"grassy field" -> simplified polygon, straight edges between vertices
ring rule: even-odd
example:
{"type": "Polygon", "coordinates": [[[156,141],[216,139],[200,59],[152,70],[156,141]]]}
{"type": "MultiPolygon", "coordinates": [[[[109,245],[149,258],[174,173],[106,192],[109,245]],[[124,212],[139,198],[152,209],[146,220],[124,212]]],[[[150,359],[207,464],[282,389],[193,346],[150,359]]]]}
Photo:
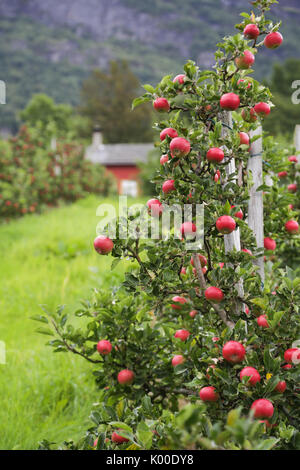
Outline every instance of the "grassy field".
{"type": "Polygon", "coordinates": [[[40,304],[46,305],[50,310],[61,304],[66,304],[68,309],[75,308],[81,298],[87,298],[92,287],[109,285],[120,282],[126,265],[121,263],[115,271],[110,272],[111,258],[97,256],[92,247],[97,221],[96,208],[102,201],[98,198],[92,196],[71,206],[55,209],[39,216],[30,215],[6,225],[0,226],[0,253],[1,259],[0,282],[0,340],[6,343],[6,365],[0,364],[0,449],[33,449],[37,447],[37,443],[44,438],[54,442],[60,442],[65,439],[78,437],[86,427],[91,405],[98,397],[91,375],[92,366],[87,364],[83,359],[66,354],[55,355],[46,345],[47,337],[35,332],[39,324],[31,320],[31,316],[41,313],[40,304]]]}

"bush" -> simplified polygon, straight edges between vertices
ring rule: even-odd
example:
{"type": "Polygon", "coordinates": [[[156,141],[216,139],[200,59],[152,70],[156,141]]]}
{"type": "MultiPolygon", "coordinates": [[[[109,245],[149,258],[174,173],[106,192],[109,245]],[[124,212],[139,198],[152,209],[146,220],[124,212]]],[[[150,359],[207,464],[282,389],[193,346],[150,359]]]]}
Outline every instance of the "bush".
{"type": "Polygon", "coordinates": [[[49,151],[47,145],[41,138],[37,129],[31,129],[23,125],[16,137],[12,137],[8,143],[2,145],[0,157],[0,217],[7,219],[42,210],[46,206],[55,206],[61,201],[73,201],[90,193],[105,195],[114,190],[114,182],[110,176],[106,174],[104,168],[99,165],[94,165],[84,159],[84,148],[79,144],[62,141],[58,143],[57,151],[49,151]]]}

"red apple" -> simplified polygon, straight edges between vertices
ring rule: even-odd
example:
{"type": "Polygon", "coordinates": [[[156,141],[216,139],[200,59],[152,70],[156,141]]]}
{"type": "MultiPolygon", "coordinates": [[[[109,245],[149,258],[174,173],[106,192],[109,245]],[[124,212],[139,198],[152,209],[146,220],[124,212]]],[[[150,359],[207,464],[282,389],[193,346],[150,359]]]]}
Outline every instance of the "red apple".
{"type": "Polygon", "coordinates": [[[162,187],[162,191],[166,194],[171,193],[169,192],[175,191],[175,186],[174,184],[175,180],[168,180],[166,181],[165,181],[162,187]]]}
{"type": "Polygon", "coordinates": [[[264,117],[270,114],[271,110],[270,106],[267,103],[263,102],[259,102],[261,103],[257,103],[254,107],[254,110],[259,116],[264,117]]]}
{"type": "Polygon", "coordinates": [[[175,310],[181,310],[182,306],[183,305],[188,302],[187,301],[184,297],[177,296],[174,296],[172,299],[173,302],[176,302],[170,306],[175,310]]]}
{"type": "Polygon", "coordinates": [[[221,175],[219,170],[217,170],[214,176],[214,181],[217,183],[219,180],[221,175]]]}
{"type": "MultiPolygon", "coordinates": [[[[113,432],[111,438],[112,442],[116,444],[120,444],[130,441],[126,438],[121,436],[122,435],[117,434],[117,432],[113,432]]],[[[120,429],[119,432],[121,431],[120,429]]]]}
{"type": "Polygon", "coordinates": [[[242,382],[243,377],[248,377],[249,379],[246,383],[253,386],[261,380],[260,374],[259,373],[255,368],[251,367],[244,367],[240,373],[240,379],[242,382]]]}
{"type": "Polygon", "coordinates": [[[248,145],[249,147],[250,143],[250,139],[248,134],[244,132],[240,132],[239,134],[240,138],[240,145],[248,145]]]}
{"type": "Polygon", "coordinates": [[[285,364],[287,365],[283,365],[282,368],[283,369],[288,370],[293,368],[294,367],[290,364],[285,364]]]}
{"type": "Polygon", "coordinates": [[[235,63],[238,69],[242,69],[243,70],[248,69],[253,65],[255,61],[255,57],[251,51],[249,50],[245,50],[244,53],[235,59],[235,63]]]}
{"type": "Polygon", "coordinates": [[[206,371],[206,377],[209,381],[210,378],[210,374],[209,373],[210,369],[216,369],[216,365],[214,364],[213,364],[209,366],[206,371]]]}
{"type": "Polygon", "coordinates": [[[249,24],[244,28],[244,32],[243,32],[246,39],[255,40],[257,39],[260,34],[260,31],[257,25],[255,24],[249,24]]]}
{"type": "Polygon", "coordinates": [[[211,162],[221,162],[224,158],[224,153],[222,149],[218,148],[212,148],[207,152],[206,156],[207,160],[211,162]]]}
{"type": "Polygon", "coordinates": [[[289,192],[293,193],[297,192],[297,184],[293,184],[295,183],[288,185],[287,189],[288,189],[289,192]]]}
{"type": "Polygon", "coordinates": [[[285,381],[279,381],[275,388],[276,391],[280,393],[284,393],[287,387],[287,385],[285,381]]]}
{"type": "Polygon", "coordinates": [[[244,247],[241,251],[248,254],[248,255],[253,256],[253,255],[251,251],[251,250],[245,248],[244,247]]]}
{"type": "Polygon", "coordinates": [[[186,330],[182,329],[181,330],[177,330],[175,334],[174,333],[174,337],[179,339],[183,342],[187,340],[189,337],[190,336],[190,332],[186,330]]]}
{"type": "Polygon", "coordinates": [[[117,379],[120,384],[123,385],[127,385],[131,384],[134,380],[135,376],[134,372],[128,369],[124,369],[119,372],[118,375],[117,379]]]}
{"type": "Polygon", "coordinates": [[[170,145],[170,149],[172,157],[184,157],[188,155],[191,149],[191,146],[189,141],[185,139],[180,137],[176,137],[171,141],[170,145]]]}
{"type": "Polygon", "coordinates": [[[160,136],[160,140],[163,141],[164,141],[167,136],[168,136],[172,139],[176,137],[178,137],[178,135],[177,131],[173,128],[165,128],[165,129],[161,131],[160,136]]]}
{"type": "Polygon", "coordinates": [[[283,171],[278,173],[278,177],[281,179],[285,178],[288,174],[288,173],[287,171],[283,171]]]}
{"type": "Polygon", "coordinates": [[[219,395],[216,391],[214,387],[210,386],[206,387],[203,387],[199,392],[199,396],[202,401],[207,402],[215,402],[219,400],[219,395]]]}
{"type": "MultiPolygon", "coordinates": [[[[200,254],[198,254],[199,260],[202,267],[205,267],[207,265],[207,261],[206,257],[200,254]]],[[[194,266],[194,260],[192,256],[190,261],[192,266],[194,266]]]]}
{"type": "Polygon", "coordinates": [[[111,252],[114,246],[114,245],[113,241],[109,238],[104,236],[99,236],[95,238],[94,243],[94,247],[98,254],[104,255],[107,254],[111,252]]]}
{"type": "Polygon", "coordinates": [[[220,303],[224,298],[224,294],[222,290],[216,287],[212,287],[214,286],[207,288],[204,293],[206,299],[214,303],[220,303]]]}
{"type": "MultiPolygon", "coordinates": [[[[234,212],[234,216],[242,220],[243,218],[243,213],[241,209],[239,209],[235,214],[234,212]]],[[[231,209],[233,209],[236,207],[233,205],[232,204],[231,209]]]]}
{"type": "Polygon", "coordinates": [[[269,328],[269,325],[267,319],[267,315],[261,315],[257,318],[257,322],[258,326],[262,327],[263,328],[269,328]]]}
{"type": "Polygon", "coordinates": [[[163,165],[169,160],[168,155],[164,154],[166,155],[162,155],[160,159],[160,164],[163,165]]]}
{"type": "Polygon", "coordinates": [[[167,99],[162,97],[160,97],[156,99],[153,104],[155,110],[159,112],[168,112],[170,109],[170,105],[167,99]]]}
{"type": "Polygon", "coordinates": [[[237,85],[240,85],[241,83],[247,85],[247,89],[250,89],[252,85],[251,81],[245,81],[244,79],[240,79],[237,81],[237,85]]]}
{"type": "Polygon", "coordinates": [[[284,361],[291,364],[296,363],[300,360],[300,349],[298,348],[291,348],[287,350],[286,350],[284,354],[284,361]]]}
{"type": "Polygon", "coordinates": [[[182,266],[180,274],[182,275],[186,275],[187,274],[186,269],[187,268],[183,267],[182,266]]]}
{"type": "Polygon", "coordinates": [[[111,352],[112,348],[112,344],[107,340],[102,340],[98,342],[97,347],[97,351],[102,355],[107,355],[111,352]]]}
{"type": "Polygon", "coordinates": [[[176,82],[180,84],[181,85],[183,85],[185,83],[186,75],[182,74],[177,75],[173,80],[173,83],[177,83],[176,82]]]}
{"type": "Polygon", "coordinates": [[[163,207],[161,202],[157,199],[150,199],[147,203],[148,210],[149,214],[155,217],[159,217],[162,213],[163,211],[163,207]]]}
{"type": "Polygon", "coordinates": [[[286,221],[285,227],[286,231],[293,234],[298,233],[299,227],[299,223],[298,225],[297,221],[291,220],[287,222],[286,221]]]}
{"type": "Polygon", "coordinates": [[[194,223],[190,222],[186,222],[181,225],[180,231],[183,237],[186,237],[186,235],[189,239],[192,235],[194,237],[197,231],[196,225],[194,223]]]}
{"type": "Polygon", "coordinates": [[[246,305],[245,310],[246,315],[249,315],[250,314],[250,310],[248,306],[247,307],[246,305]]]}
{"type": "Polygon", "coordinates": [[[243,109],[241,115],[244,120],[244,121],[249,122],[255,122],[257,119],[257,115],[253,107],[249,110],[243,109]]]}
{"type": "Polygon", "coordinates": [[[264,44],[267,48],[272,49],[278,48],[282,43],[283,41],[283,36],[278,32],[273,32],[271,33],[270,33],[265,37],[264,44]]]}
{"type": "Polygon", "coordinates": [[[223,234],[228,234],[232,233],[235,229],[236,227],[236,223],[233,218],[227,215],[226,215],[219,217],[217,221],[216,222],[216,227],[219,232],[223,234]]]}
{"type": "Polygon", "coordinates": [[[195,317],[198,313],[198,311],[197,310],[193,310],[191,311],[190,311],[189,315],[191,318],[195,318],[195,317]]]}
{"type": "Polygon", "coordinates": [[[223,357],[224,359],[233,364],[235,364],[243,361],[245,357],[246,353],[244,346],[240,343],[236,341],[228,341],[224,346],[222,351],[223,357]]]}
{"type": "Polygon", "coordinates": [[[183,364],[185,361],[184,357],[181,355],[175,355],[172,359],[172,364],[174,367],[180,364],[183,364]]]}
{"type": "Polygon", "coordinates": [[[267,250],[274,251],[276,248],[276,241],[270,238],[266,237],[265,239],[264,237],[264,248],[267,250]]]}
{"type": "Polygon", "coordinates": [[[295,155],[288,157],[288,160],[293,163],[298,163],[298,159],[297,156],[293,156],[295,155]]]}
{"type": "Polygon", "coordinates": [[[234,93],[227,93],[223,95],[220,100],[220,104],[221,108],[229,111],[233,111],[239,108],[240,104],[240,100],[239,96],[234,93]]]}
{"type": "Polygon", "coordinates": [[[272,417],[274,412],[274,408],[271,402],[267,399],[259,399],[255,401],[254,401],[251,407],[252,410],[254,410],[254,417],[257,418],[270,418],[272,417]]]}

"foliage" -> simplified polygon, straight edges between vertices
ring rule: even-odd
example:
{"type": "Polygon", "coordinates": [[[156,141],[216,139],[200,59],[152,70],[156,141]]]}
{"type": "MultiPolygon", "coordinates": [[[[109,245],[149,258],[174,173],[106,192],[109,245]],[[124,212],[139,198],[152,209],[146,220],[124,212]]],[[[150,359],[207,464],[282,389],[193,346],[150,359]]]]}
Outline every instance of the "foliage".
{"type": "Polygon", "coordinates": [[[89,77],[83,83],[81,95],[81,106],[80,108],[82,115],[89,118],[91,130],[95,123],[99,123],[102,129],[105,141],[109,143],[147,142],[152,140],[151,126],[152,116],[151,108],[147,107],[138,110],[133,113],[130,110],[130,106],[139,88],[139,82],[137,78],[130,69],[126,62],[111,62],[109,71],[94,70],[89,77]]]}
{"type": "MultiPolygon", "coordinates": [[[[264,139],[264,164],[266,172],[272,167],[272,175],[271,179],[272,185],[265,184],[264,189],[264,206],[265,232],[266,236],[273,238],[277,242],[276,253],[267,252],[267,260],[277,263],[280,267],[284,268],[288,266],[296,271],[299,276],[300,256],[300,242],[299,237],[291,236],[284,231],[282,224],[282,218],[297,220],[300,209],[300,184],[299,165],[289,161],[288,157],[296,154],[295,149],[284,141],[280,143],[276,142],[273,137],[270,136],[264,139]],[[292,193],[288,191],[287,186],[296,183],[297,187],[296,191],[292,193]],[[278,174],[286,172],[286,176],[279,178],[278,174]]],[[[277,287],[275,282],[274,287],[277,287]]]]}
{"type": "Polygon", "coordinates": [[[275,64],[269,85],[272,90],[273,100],[275,107],[270,118],[266,123],[266,130],[267,130],[274,135],[281,133],[286,134],[291,138],[296,124],[298,125],[300,104],[296,104],[292,102],[292,95],[295,94],[295,96],[299,101],[299,93],[297,89],[299,90],[300,60],[296,59],[289,59],[282,64],[275,64]],[[292,87],[293,83],[297,83],[297,88],[292,87]]]}
{"type": "Polygon", "coordinates": [[[159,159],[159,153],[157,149],[155,149],[148,154],[147,162],[142,162],[138,164],[140,171],[139,178],[141,179],[142,183],[143,194],[148,195],[152,195],[155,191],[155,185],[152,181],[154,177],[159,159]]]}
{"type": "MultiPolygon", "coordinates": [[[[233,410],[228,414],[226,422],[218,421],[213,424],[204,413],[205,409],[204,405],[194,404],[186,405],[176,414],[169,410],[163,410],[162,407],[156,408],[152,405],[151,400],[144,397],[142,404],[134,410],[130,410],[126,402],[119,402],[116,408],[97,405],[92,412],[90,417],[94,424],[87,432],[85,436],[77,442],[65,441],[59,449],[64,450],[89,450],[93,448],[100,450],[114,450],[119,449],[142,450],[154,449],[173,450],[181,449],[196,450],[270,450],[278,443],[276,438],[265,435],[265,425],[250,418],[241,417],[239,409],[233,410]],[[130,446],[126,444],[119,445],[113,444],[107,436],[117,429],[120,435],[128,438],[131,442],[130,446]]],[[[52,444],[45,440],[40,443],[39,450],[51,450],[52,444]]]]}
{"type": "Polygon", "coordinates": [[[52,206],[57,205],[59,201],[73,201],[83,197],[91,192],[98,194],[107,195],[113,187],[112,179],[107,175],[104,176],[104,169],[84,160],[83,147],[75,143],[69,143],[65,141],[59,142],[56,151],[50,151],[48,145],[48,139],[44,140],[40,135],[39,128],[30,128],[22,126],[17,136],[11,138],[9,144],[1,151],[0,162],[0,216],[7,220],[27,213],[40,211],[45,205],[52,206]]]}
{"type": "Polygon", "coordinates": [[[44,94],[38,94],[33,96],[27,106],[20,114],[21,119],[29,127],[39,128],[39,135],[45,139],[49,139],[52,137],[65,138],[71,131],[73,127],[72,114],[73,116],[73,110],[71,106],[64,104],[56,104],[52,98],[44,94]]]}
{"type": "MultiPolygon", "coordinates": [[[[124,286],[117,291],[107,292],[95,290],[93,298],[85,303],[70,316],[61,308],[35,319],[43,323],[43,333],[53,336],[49,343],[56,352],[70,351],[95,365],[94,375],[99,388],[99,405],[91,417],[95,425],[78,444],[66,443],[63,448],[92,448],[92,438],[98,436],[98,449],[111,447],[109,440],[113,427],[129,440],[123,448],[176,448],[299,449],[299,366],[294,362],[289,369],[284,368],[284,352],[299,341],[300,325],[299,317],[300,279],[296,272],[284,266],[279,269],[277,263],[267,263],[264,287],[254,261],[264,255],[263,250],[257,247],[254,235],[245,220],[248,213],[249,190],[253,183],[251,172],[247,171],[249,145],[241,145],[239,132],[255,130],[261,121],[248,123],[250,112],[258,101],[271,103],[271,92],[250,76],[251,70],[240,71],[234,61],[247,49],[256,54],[264,42],[247,40],[239,33],[219,43],[214,70],[202,71],[190,60],[184,67],[185,79],[183,85],[166,76],[155,88],[145,84],[145,95],[134,100],[133,107],[163,97],[170,103],[170,113],[156,125],[157,131],[172,126],[182,138],[188,139],[192,149],[186,157],[171,156],[169,136],[160,143],[161,154],[169,156],[168,162],[158,168],[155,179],[159,200],[164,203],[163,214],[168,205],[204,204],[204,245],[196,251],[207,258],[204,271],[196,253],[192,251],[173,225],[168,237],[163,237],[160,231],[157,240],[143,237],[150,229],[146,211],[138,211],[129,215],[128,220],[135,229],[125,240],[119,230],[112,249],[113,268],[124,258],[132,260],[132,268],[126,272],[124,286]],[[224,236],[216,230],[216,220],[223,215],[231,215],[240,230],[242,251],[225,250],[224,236]],[[263,397],[274,405],[274,413],[265,420],[265,428],[253,418],[251,407],[254,401],[263,397]],[[221,95],[232,91],[240,96],[240,110],[235,112],[233,123],[220,106],[221,95]],[[245,347],[245,357],[235,364],[223,357],[223,346],[230,340],[240,342],[245,347]],[[240,379],[240,372],[246,366],[256,367],[261,380],[251,387],[247,378],[240,379]],[[208,286],[216,286],[223,291],[224,297],[220,303],[210,302],[204,294],[208,286]],[[226,158],[224,162],[214,163],[205,158],[208,150],[214,147],[223,148],[226,158]],[[215,387],[217,401],[200,403],[199,391],[206,386],[215,387]],[[135,373],[133,384],[123,386],[117,379],[118,373],[126,367],[135,373]],[[108,355],[97,354],[97,342],[103,339],[111,341],[112,349],[108,355]],[[174,180],[175,190],[166,194],[162,190],[162,184],[169,179],[174,180]],[[191,334],[181,342],[175,332],[183,328],[191,334]],[[171,361],[174,354],[183,356],[184,362],[174,367],[171,361]],[[266,315],[268,329],[258,325],[257,316],[266,315]],[[278,382],[285,380],[287,387],[283,394],[276,389],[278,382]],[[227,164],[234,160],[236,167],[233,174],[228,174],[227,164]],[[82,318],[79,326],[73,327],[73,316],[82,318]],[[183,296],[186,302],[181,304],[176,303],[175,295],[183,296]],[[234,215],[240,207],[245,218],[238,218],[234,215]],[[192,310],[197,312],[195,316],[188,315],[192,310]],[[191,267],[191,255],[195,266],[191,267]],[[220,177],[215,177],[219,169],[220,177]]],[[[243,13],[244,22],[236,26],[241,33],[247,23],[256,22],[263,36],[270,31],[277,31],[280,25],[265,18],[265,13],[275,0],[259,0],[254,2],[258,10],[257,15],[243,13]]],[[[269,201],[272,221],[266,220],[266,234],[278,233],[279,241],[284,239],[283,226],[290,214],[287,209],[274,211],[274,229],[272,209],[279,202],[272,196],[269,201]]],[[[290,202],[282,189],[279,209],[290,202]]],[[[266,148],[266,158],[272,166],[273,154],[266,148]]],[[[278,191],[275,177],[272,191],[278,191]]],[[[49,443],[43,442],[40,447],[48,449],[49,443]]],[[[285,234],[285,244],[291,237],[285,234]]],[[[292,239],[299,241],[297,233],[292,239]]]]}

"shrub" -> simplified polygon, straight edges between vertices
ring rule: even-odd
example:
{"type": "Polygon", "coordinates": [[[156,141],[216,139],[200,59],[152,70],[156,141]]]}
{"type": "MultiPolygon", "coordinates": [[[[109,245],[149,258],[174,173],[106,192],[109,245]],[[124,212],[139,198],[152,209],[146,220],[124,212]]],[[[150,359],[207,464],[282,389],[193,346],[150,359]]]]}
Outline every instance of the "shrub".
{"type": "Polygon", "coordinates": [[[58,143],[57,151],[51,151],[47,149],[47,144],[40,138],[38,130],[22,126],[17,136],[11,138],[8,144],[4,145],[0,152],[0,217],[8,218],[17,217],[32,212],[41,211],[46,205],[51,206],[57,205],[61,201],[73,201],[86,195],[91,192],[99,194],[106,195],[114,190],[115,185],[111,177],[104,173],[104,168],[99,165],[94,165],[84,159],[84,148],[80,145],[63,141],[58,143]]]}

